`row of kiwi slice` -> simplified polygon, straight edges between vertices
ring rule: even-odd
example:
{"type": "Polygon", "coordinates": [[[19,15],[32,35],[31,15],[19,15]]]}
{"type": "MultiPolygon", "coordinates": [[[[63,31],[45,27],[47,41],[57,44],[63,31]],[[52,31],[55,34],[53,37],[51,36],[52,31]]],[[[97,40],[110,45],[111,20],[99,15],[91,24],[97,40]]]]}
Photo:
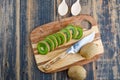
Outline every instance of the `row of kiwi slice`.
{"type": "Polygon", "coordinates": [[[63,29],[58,32],[48,36],[43,40],[38,43],[37,47],[38,53],[44,55],[53,50],[59,46],[68,42],[72,39],[80,39],[82,37],[83,33],[83,31],[81,27],[80,26],[68,25],[67,27],[63,29]]]}

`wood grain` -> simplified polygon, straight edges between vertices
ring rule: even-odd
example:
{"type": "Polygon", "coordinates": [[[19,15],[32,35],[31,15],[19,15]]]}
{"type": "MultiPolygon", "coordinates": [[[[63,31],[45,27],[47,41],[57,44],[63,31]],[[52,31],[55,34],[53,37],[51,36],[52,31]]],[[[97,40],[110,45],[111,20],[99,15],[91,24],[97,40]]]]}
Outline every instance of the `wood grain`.
{"type": "Polygon", "coordinates": [[[119,55],[120,45],[119,47],[120,35],[119,37],[120,29],[118,28],[119,22],[119,10],[120,12],[118,5],[119,7],[120,1],[118,0],[111,0],[109,1],[100,1],[95,3],[97,8],[98,8],[100,9],[96,11],[96,13],[98,18],[98,22],[101,27],[100,26],[101,33],[102,38],[105,50],[105,54],[101,59],[97,61],[96,66],[97,67],[96,72],[97,72],[96,79],[105,79],[103,80],[107,79],[107,80],[109,79],[114,80],[118,80],[120,79],[119,75],[120,77],[119,66],[120,66],[118,60],[119,62],[119,55]],[[102,77],[99,77],[100,76],[102,77]]]}
{"type": "MultiPolygon", "coordinates": [[[[67,71],[64,71],[52,74],[45,74],[39,71],[37,67],[36,68],[35,60],[32,53],[30,44],[29,35],[30,32],[39,25],[40,25],[57,20],[61,20],[64,17],[60,17],[57,12],[57,7],[60,3],[63,0],[0,0],[0,80],[70,80],[67,75],[67,71]]],[[[80,0],[80,1],[82,8],[81,14],[88,14],[94,16],[94,17],[97,21],[101,35],[101,36],[105,50],[104,54],[99,60],[84,66],[87,71],[87,76],[86,80],[119,80],[120,78],[120,55],[119,57],[120,51],[120,4],[120,0],[80,0]]],[[[66,0],[67,4],[71,7],[71,5],[77,0],[66,0]]],[[[73,15],[69,12],[65,17],[69,17],[73,15]]],[[[85,26],[90,26],[86,24],[85,26]]]]}
{"type": "MultiPolygon", "coordinates": [[[[79,55],[75,54],[70,56],[70,55],[63,59],[52,65],[51,69],[47,70],[45,70],[42,68],[42,64],[50,60],[56,56],[60,54],[65,51],[65,50],[71,46],[71,44],[72,44],[78,41],[79,40],[72,40],[66,44],[62,45],[60,48],[56,49],[55,50],[50,52],[46,55],[39,55],[36,49],[37,47],[38,42],[45,38],[48,35],[55,33],[60,30],[67,26],[67,25],[72,24],[77,25],[81,25],[81,22],[85,20],[86,20],[93,26],[89,29],[87,29],[83,27],[84,32],[83,33],[83,37],[87,36],[89,34],[94,31],[95,31],[96,35],[95,36],[95,41],[94,41],[97,45],[98,43],[98,48],[100,49],[96,55],[98,57],[97,55],[103,54],[104,51],[102,43],[100,37],[100,35],[97,24],[94,18],[88,15],[82,15],[82,14],[79,16],[67,18],[61,20],[62,26],[60,25],[59,21],[52,22],[47,24],[45,24],[36,28],[32,31],[30,35],[31,43],[33,50],[35,58],[37,64],[39,69],[44,72],[48,73],[61,71],[62,70],[67,69],[71,66],[75,64],[85,64],[94,60],[94,57],[93,59],[89,59],[89,60],[79,57],[79,55]],[[83,60],[85,61],[82,61],[83,60]]],[[[96,57],[95,61],[97,59],[96,57]]]]}

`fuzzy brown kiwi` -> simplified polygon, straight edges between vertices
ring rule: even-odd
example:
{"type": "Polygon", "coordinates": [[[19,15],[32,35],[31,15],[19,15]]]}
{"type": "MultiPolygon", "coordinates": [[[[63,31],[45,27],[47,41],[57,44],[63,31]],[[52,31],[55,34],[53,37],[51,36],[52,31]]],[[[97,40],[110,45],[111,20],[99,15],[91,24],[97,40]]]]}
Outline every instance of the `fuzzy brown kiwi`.
{"type": "Polygon", "coordinates": [[[71,67],[70,67],[68,71],[68,75],[71,79],[76,80],[84,80],[85,79],[87,75],[87,71],[81,66],[73,66],[71,67]]]}
{"type": "Polygon", "coordinates": [[[80,53],[81,56],[86,58],[89,59],[93,57],[98,53],[99,53],[100,49],[99,50],[98,45],[92,42],[87,44],[81,48],[80,53]]]}

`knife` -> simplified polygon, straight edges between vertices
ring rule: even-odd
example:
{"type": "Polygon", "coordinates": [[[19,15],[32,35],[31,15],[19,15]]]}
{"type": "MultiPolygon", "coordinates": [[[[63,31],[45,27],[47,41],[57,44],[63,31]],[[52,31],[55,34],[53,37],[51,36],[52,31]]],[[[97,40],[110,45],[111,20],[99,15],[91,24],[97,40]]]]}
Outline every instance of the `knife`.
{"type": "Polygon", "coordinates": [[[59,55],[46,63],[42,66],[44,70],[49,70],[52,64],[53,64],[61,59],[62,59],[67,56],[67,55],[72,54],[78,53],[81,48],[82,47],[88,43],[92,42],[93,41],[95,36],[95,32],[92,32],[91,34],[85,37],[79,41],[77,42],[69,48],[64,52],[59,55]]]}

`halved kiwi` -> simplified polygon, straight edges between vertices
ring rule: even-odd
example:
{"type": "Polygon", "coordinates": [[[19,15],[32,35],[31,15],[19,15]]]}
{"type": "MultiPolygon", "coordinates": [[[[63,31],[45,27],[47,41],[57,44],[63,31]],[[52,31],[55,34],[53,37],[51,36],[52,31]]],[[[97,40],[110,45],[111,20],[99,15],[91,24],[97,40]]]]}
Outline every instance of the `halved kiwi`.
{"type": "Polygon", "coordinates": [[[57,33],[53,34],[53,36],[55,36],[57,40],[58,44],[58,47],[61,43],[61,40],[59,36],[59,34],[55,34],[57,33]]]}
{"type": "Polygon", "coordinates": [[[71,35],[70,30],[66,29],[62,29],[61,32],[63,32],[66,36],[67,42],[70,41],[71,37],[72,39],[72,33],[71,35]]]}
{"type": "Polygon", "coordinates": [[[56,34],[61,40],[61,44],[59,45],[66,43],[66,37],[64,33],[62,32],[57,32],[56,34]]]}
{"type": "Polygon", "coordinates": [[[68,29],[72,34],[72,38],[74,39],[76,37],[77,31],[76,27],[72,25],[69,25],[65,28],[68,29]]]}
{"type": "Polygon", "coordinates": [[[47,54],[50,50],[49,44],[45,41],[40,41],[37,46],[38,53],[43,55],[47,54]]]}
{"type": "Polygon", "coordinates": [[[50,51],[54,50],[54,42],[49,38],[45,38],[44,41],[45,41],[49,44],[50,48],[50,51]]]}
{"type": "Polygon", "coordinates": [[[77,30],[77,34],[75,38],[76,39],[80,39],[82,37],[83,33],[83,29],[81,27],[77,26],[76,25],[77,30]]]}
{"type": "Polygon", "coordinates": [[[55,48],[59,45],[58,44],[56,37],[52,35],[50,35],[45,38],[49,38],[53,41],[54,45],[54,49],[55,48]]]}

